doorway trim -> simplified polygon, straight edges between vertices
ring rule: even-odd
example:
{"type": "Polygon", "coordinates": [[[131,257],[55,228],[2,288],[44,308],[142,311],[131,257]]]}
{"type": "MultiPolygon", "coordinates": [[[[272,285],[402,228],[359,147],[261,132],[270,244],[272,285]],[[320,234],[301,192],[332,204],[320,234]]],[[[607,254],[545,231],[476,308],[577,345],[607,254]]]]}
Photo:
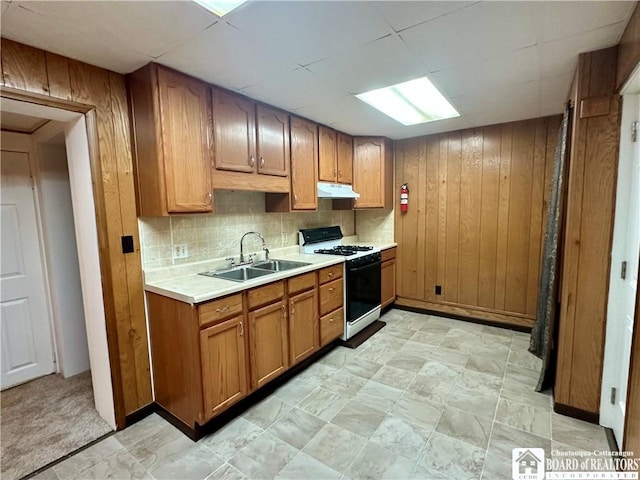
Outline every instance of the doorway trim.
{"type": "MultiPolygon", "coordinates": [[[[85,135],[91,180],[96,227],[99,269],[98,275],[105,321],[103,327],[106,334],[106,354],[109,362],[99,362],[95,366],[92,358],[92,375],[95,367],[102,367],[99,381],[110,386],[113,403],[110,409],[107,404],[100,407],[113,411],[113,420],[109,423],[119,430],[126,426],[126,421],[116,322],[115,304],[111,288],[112,280],[112,273],[110,264],[102,172],[98,147],[98,133],[95,107],[79,103],[13,89],[0,86],[0,97],[2,101],[2,110],[9,111],[20,107],[21,113],[61,121],[67,123],[75,120],[75,125],[65,127],[65,138],[69,135],[85,135]]],[[[68,155],[72,156],[72,152],[68,150],[68,155]]]]}

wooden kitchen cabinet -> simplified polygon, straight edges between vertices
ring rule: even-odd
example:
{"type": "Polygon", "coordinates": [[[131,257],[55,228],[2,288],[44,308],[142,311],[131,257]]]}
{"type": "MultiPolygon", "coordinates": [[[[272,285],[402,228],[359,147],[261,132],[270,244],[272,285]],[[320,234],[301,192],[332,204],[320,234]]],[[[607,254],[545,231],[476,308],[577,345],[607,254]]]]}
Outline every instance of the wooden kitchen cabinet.
{"type": "Polygon", "coordinates": [[[209,90],[207,85],[193,78],[159,65],[149,64],[129,76],[131,106],[133,115],[135,163],[139,210],[141,216],[158,216],[173,213],[200,213],[212,211],[211,154],[211,143],[209,127],[209,90]]]}
{"type": "Polygon", "coordinates": [[[319,162],[318,175],[319,181],[330,182],[337,183],[337,162],[336,131],[324,126],[319,126],[319,162]]]}
{"type": "Polygon", "coordinates": [[[337,158],[337,182],[343,184],[352,184],[353,180],[353,137],[341,132],[337,132],[336,142],[337,158]]]}
{"type": "Polygon", "coordinates": [[[321,269],[318,274],[319,289],[320,329],[320,347],[324,346],[343,335],[345,318],[344,307],[344,302],[343,265],[339,264],[321,269]]]}
{"type": "Polygon", "coordinates": [[[390,141],[381,137],[354,137],[353,169],[353,190],[361,195],[354,202],[354,208],[358,209],[365,208],[393,208],[393,158],[392,145],[390,141]]]}
{"type": "Polygon", "coordinates": [[[211,92],[212,104],[213,157],[215,169],[212,180],[213,189],[262,191],[288,195],[290,191],[289,171],[290,167],[290,139],[288,114],[280,110],[257,103],[251,99],[212,86],[211,92]]]}
{"type": "Polygon", "coordinates": [[[247,98],[214,88],[212,92],[212,101],[214,144],[214,160],[216,169],[240,172],[256,172],[256,144],[255,103],[247,98]]]}
{"type": "Polygon", "coordinates": [[[318,350],[320,344],[319,337],[318,296],[314,285],[314,289],[289,297],[289,331],[290,353],[291,366],[306,358],[318,350]]]}
{"type": "Polygon", "coordinates": [[[382,251],[381,279],[381,307],[383,308],[395,302],[396,296],[396,247],[382,251]]]}
{"type": "Polygon", "coordinates": [[[318,171],[318,128],[315,123],[296,117],[291,117],[290,133],[291,137],[291,210],[316,210],[318,205],[317,191],[318,171]]]}
{"type": "Polygon", "coordinates": [[[251,384],[253,390],[259,388],[284,372],[289,367],[287,316],[287,308],[284,282],[278,282],[251,289],[247,292],[248,318],[250,328],[249,345],[251,372],[251,384]]]}
{"type": "Polygon", "coordinates": [[[200,338],[204,402],[204,419],[208,420],[246,396],[248,391],[248,375],[246,362],[245,329],[243,316],[240,315],[200,331],[200,338]]]}
{"type": "Polygon", "coordinates": [[[290,153],[289,115],[285,112],[262,104],[258,104],[256,110],[257,142],[256,140],[258,160],[257,161],[257,171],[261,174],[288,177],[289,173],[290,153]]]}

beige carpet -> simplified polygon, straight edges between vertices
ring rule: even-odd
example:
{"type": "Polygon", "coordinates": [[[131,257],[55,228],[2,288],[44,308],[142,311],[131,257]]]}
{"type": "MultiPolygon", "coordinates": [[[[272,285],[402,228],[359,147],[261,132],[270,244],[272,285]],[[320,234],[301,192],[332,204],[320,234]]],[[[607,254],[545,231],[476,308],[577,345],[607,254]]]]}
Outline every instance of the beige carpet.
{"type": "Polygon", "coordinates": [[[60,375],[49,375],[4,391],[0,395],[1,410],[0,425],[1,459],[1,480],[12,480],[20,478],[66,455],[112,431],[111,427],[100,418],[94,407],[90,371],[65,379],[60,375]]]}

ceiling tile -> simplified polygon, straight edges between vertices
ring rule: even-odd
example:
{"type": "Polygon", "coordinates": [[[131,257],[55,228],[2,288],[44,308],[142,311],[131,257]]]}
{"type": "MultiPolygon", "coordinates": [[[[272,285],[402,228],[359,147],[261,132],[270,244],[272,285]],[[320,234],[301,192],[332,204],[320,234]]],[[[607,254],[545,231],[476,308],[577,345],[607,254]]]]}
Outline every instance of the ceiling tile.
{"type": "Polygon", "coordinates": [[[403,42],[395,34],[310,65],[308,69],[335,85],[342,91],[355,94],[413,79],[422,76],[426,73],[426,68],[420,59],[411,54],[403,42]]]}
{"type": "Polygon", "coordinates": [[[492,88],[498,88],[504,84],[522,83],[540,78],[540,56],[539,47],[534,46],[525,48],[482,61],[471,61],[467,64],[429,74],[438,87],[455,102],[455,97],[481,91],[486,91],[492,88]]]}
{"type": "Polygon", "coordinates": [[[427,23],[415,26],[403,31],[400,35],[411,50],[422,58],[431,72],[433,72],[458,65],[493,57],[508,52],[537,44],[537,30],[541,13],[540,2],[483,2],[456,11],[427,23]]]}
{"type": "Polygon", "coordinates": [[[4,37],[55,53],[62,55],[120,73],[128,73],[150,62],[153,58],[134,50],[94,35],[90,35],[78,25],[55,21],[48,17],[27,9],[22,5],[12,3],[7,11],[2,17],[1,30],[4,37]]]}
{"type": "Polygon", "coordinates": [[[85,32],[89,36],[96,38],[122,48],[134,50],[151,57],[156,57],[191,38],[199,31],[215,23],[219,18],[192,2],[186,1],[53,1],[21,1],[16,3],[42,16],[48,17],[58,25],[85,32]]]}
{"type": "Polygon", "coordinates": [[[559,1],[555,2],[543,2],[543,9],[542,36],[541,40],[545,42],[564,38],[620,22],[627,22],[635,8],[636,2],[622,1],[598,1],[564,2],[559,1]]]}
{"type": "Polygon", "coordinates": [[[392,33],[392,29],[384,20],[379,13],[364,2],[320,1],[260,1],[248,5],[244,8],[225,16],[225,20],[233,25],[254,41],[268,45],[275,54],[284,56],[302,65],[307,65],[377,39],[392,33]]]}
{"type": "Polygon", "coordinates": [[[243,89],[242,93],[252,98],[289,110],[293,110],[325,100],[334,98],[341,93],[316,75],[301,67],[291,72],[281,72],[272,75],[258,84],[243,89]]]}
{"type": "Polygon", "coordinates": [[[195,38],[163,55],[157,60],[161,63],[215,84],[226,88],[238,90],[261,82],[266,79],[292,72],[297,66],[293,63],[277,57],[264,45],[256,44],[251,41],[234,27],[223,22],[220,22],[198,34],[195,38]]]}
{"type": "Polygon", "coordinates": [[[580,53],[591,51],[608,47],[615,45],[625,26],[626,25],[622,22],[616,24],[601,28],[585,33],[562,39],[542,44],[541,49],[542,71],[542,77],[551,77],[575,71],[580,53]]]}
{"type": "Polygon", "coordinates": [[[475,2],[447,1],[375,1],[370,4],[379,11],[395,31],[400,31],[412,26],[429,21],[465,7],[472,5],[475,2]]]}
{"type": "Polygon", "coordinates": [[[539,104],[540,94],[540,81],[536,80],[524,83],[515,83],[502,85],[499,89],[491,88],[487,90],[474,92],[473,94],[462,96],[455,99],[456,105],[462,113],[470,117],[475,114],[494,111],[501,113],[515,113],[522,108],[528,112],[537,108],[539,104]]]}
{"type": "Polygon", "coordinates": [[[350,95],[339,94],[332,98],[327,98],[322,101],[293,110],[293,113],[316,122],[328,125],[339,121],[342,115],[341,111],[342,107],[351,97],[350,95]]]}

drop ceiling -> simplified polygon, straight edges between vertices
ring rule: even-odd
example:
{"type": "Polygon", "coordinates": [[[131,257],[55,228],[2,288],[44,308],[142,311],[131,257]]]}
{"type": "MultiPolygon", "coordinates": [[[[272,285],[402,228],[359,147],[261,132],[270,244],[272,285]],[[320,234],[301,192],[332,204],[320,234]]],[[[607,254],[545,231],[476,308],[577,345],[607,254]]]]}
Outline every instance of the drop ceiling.
{"type": "Polygon", "coordinates": [[[2,1],[1,36],[122,73],[129,73],[152,60],[351,134],[384,135],[395,139],[560,113],[566,100],[579,53],[617,45],[636,3],[617,1],[558,2],[302,1],[250,1],[221,19],[190,1],[2,1]],[[423,76],[427,75],[461,114],[459,118],[406,127],[355,98],[354,94],[423,76]]]}

